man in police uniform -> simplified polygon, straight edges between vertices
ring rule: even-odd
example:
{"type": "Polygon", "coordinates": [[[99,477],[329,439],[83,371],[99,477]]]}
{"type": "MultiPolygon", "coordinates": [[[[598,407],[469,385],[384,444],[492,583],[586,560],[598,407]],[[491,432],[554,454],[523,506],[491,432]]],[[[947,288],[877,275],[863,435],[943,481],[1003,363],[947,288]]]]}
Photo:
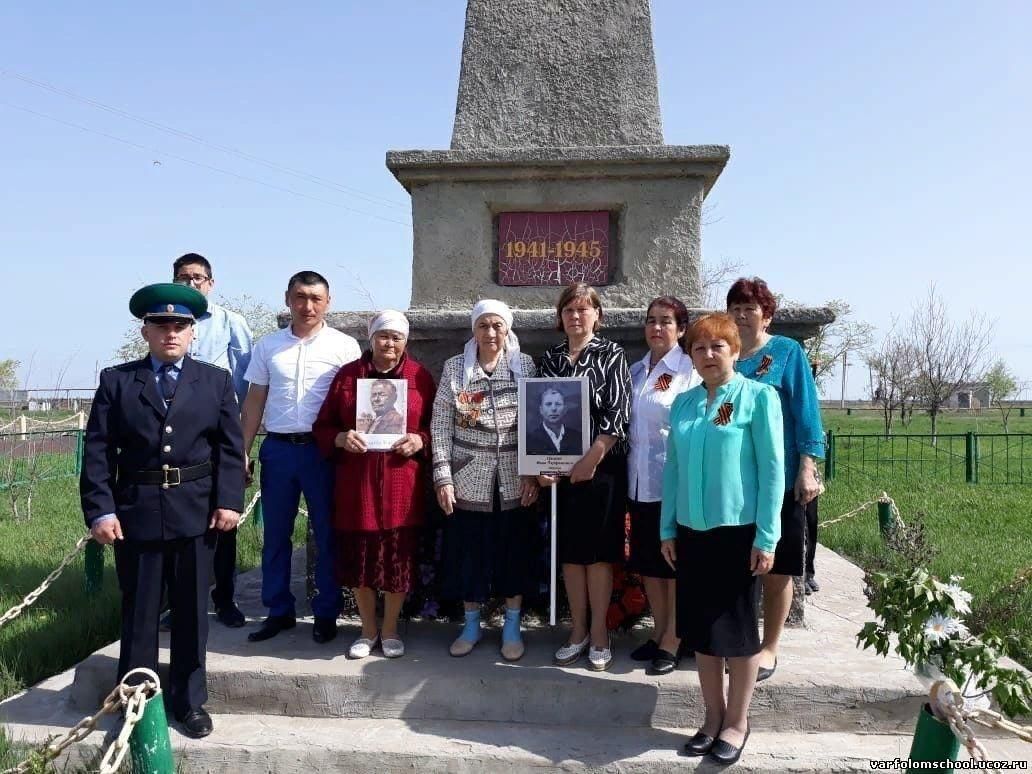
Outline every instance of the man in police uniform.
{"type": "Polygon", "coordinates": [[[116,568],[122,593],[122,627],[119,676],[138,666],[157,670],[159,618],[163,588],[167,588],[172,616],[169,683],[165,686],[174,715],[189,736],[201,737],[211,732],[213,723],[202,705],[207,701],[205,662],[208,630],[207,597],[216,532],[235,529],[243,508],[244,462],[241,430],[232,377],[226,370],[197,361],[186,355],[192,338],[194,319],[206,310],[206,297],[190,287],[165,282],[140,289],[130,300],[130,311],[143,321],[142,333],[150,352],[143,359],[103,370],[87,424],[80,490],[84,518],[93,536],[101,544],[114,543],[116,568]]]}

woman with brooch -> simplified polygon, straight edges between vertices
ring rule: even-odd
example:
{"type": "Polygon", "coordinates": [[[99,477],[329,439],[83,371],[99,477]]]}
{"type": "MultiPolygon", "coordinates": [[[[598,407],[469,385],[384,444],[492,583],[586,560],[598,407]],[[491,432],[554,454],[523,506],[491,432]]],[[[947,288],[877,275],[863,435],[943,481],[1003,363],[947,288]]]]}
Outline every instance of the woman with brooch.
{"type": "Polygon", "coordinates": [[[466,344],[463,353],[446,360],[435,400],[431,428],[433,452],[433,479],[438,504],[449,519],[445,528],[443,560],[445,597],[464,600],[464,628],[450,647],[451,656],[467,656],[481,639],[481,605],[496,596],[505,598],[501,654],[506,661],[520,660],[525,650],[519,627],[523,594],[531,590],[536,520],[528,507],[536,501],[539,487],[534,477],[520,477],[517,472],[518,379],[536,375],[532,358],[520,352],[519,341],[512,329],[513,315],[507,304],[487,298],[475,304],[471,316],[473,336],[466,344]]]}
{"type": "MultiPolygon", "coordinates": [[[[556,305],[557,330],[565,333],[565,340],[545,352],[540,360],[540,377],[587,377],[591,442],[587,452],[558,483],[557,502],[557,555],[561,568],[573,624],[568,642],[558,649],[553,660],[562,667],[574,663],[588,650],[589,669],[600,671],[608,669],[613,659],[606,618],[613,586],[613,563],[623,559],[627,482],[627,437],[630,408],[630,376],[626,356],[621,345],[597,335],[602,319],[602,303],[596,290],[585,283],[575,283],[564,289],[556,305]]],[[[542,486],[557,483],[552,476],[539,476],[542,486]]]]}
{"type": "Polygon", "coordinates": [[[763,280],[741,278],[732,285],[727,296],[728,313],[736,323],[742,342],[742,352],[735,369],[744,376],[774,386],[780,399],[784,424],[785,492],[780,516],[782,537],[778,545],[773,568],[763,579],[764,628],[758,678],[760,682],[772,676],[777,664],[778,645],[793,600],[792,577],[806,575],[807,594],[817,590],[813,562],[817,536],[818,496],[821,490],[816,461],[824,458],[825,441],[815,380],[803,349],[795,340],[768,332],[776,307],[776,298],[763,280]]]}
{"type": "Polygon", "coordinates": [[[642,359],[631,365],[632,396],[628,464],[628,509],[631,515],[630,554],[627,569],[638,573],[642,578],[654,621],[653,636],[630,654],[635,661],[651,661],[650,673],[662,675],[672,672],[679,662],[681,653],[675,623],[675,572],[662,556],[660,548],[659,523],[663,476],[671,406],[677,396],[701,382],[684,347],[683,340],[688,328],[688,310],[680,300],[672,296],[662,296],[653,300],[647,309],[644,330],[648,351],[642,359]]]}
{"type": "Polygon", "coordinates": [[[340,584],[353,589],[362,623],[362,633],[349,648],[349,658],[365,658],[379,644],[386,658],[400,658],[406,650],[396,627],[405,596],[413,588],[420,530],[424,517],[424,486],[429,448],[430,410],[434,393],[434,381],[428,370],[405,354],[410,324],[401,312],[387,309],[373,318],[368,327],[370,350],[338,371],[312,429],[322,454],[335,462],[334,526],[337,533],[334,567],[340,584]],[[397,393],[390,379],[407,381],[407,418],[402,437],[387,451],[371,451],[357,428],[359,379],[380,380],[397,393]],[[383,591],[385,598],[382,630],[376,626],[376,592],[383,591]]]}
{"type": "Polygon", "coordinates": [[[761,576],[770,570],[780,534],[780,513],[784,476],[784,447],[780,402],[774,388],[743,377],[733,369],[741,347],[737,326],[726,314],[711,314],[696,321],[687,331],[689,353],[704,382],[677,397],[671,410],[661,513],[661,553],[676,570],[676,625],[684,646],[694,650],[705,707],[704,723],[684,747],[684,755],[709,755],[721,765],[737,761],[749,735],[748,710],[755,684],[760,647],[758,612],[761,576]],[[725,661],[729,675],[727,696],[724,691],[725,661]]]}

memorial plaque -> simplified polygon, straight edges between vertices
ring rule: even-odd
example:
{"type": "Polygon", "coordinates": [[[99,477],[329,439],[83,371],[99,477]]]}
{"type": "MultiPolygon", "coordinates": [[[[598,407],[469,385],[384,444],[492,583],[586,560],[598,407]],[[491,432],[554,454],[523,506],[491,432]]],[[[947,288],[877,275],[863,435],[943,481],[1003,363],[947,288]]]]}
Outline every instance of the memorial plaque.
{"type": "Polygon", "coordinates": [[[604,285],[609,283],[610,215],[609,211],[569,211],[565,212],[502,212],[497,217],[498,284],[505,286],[563,286],[580,281],[595,285],[604,285]]]}

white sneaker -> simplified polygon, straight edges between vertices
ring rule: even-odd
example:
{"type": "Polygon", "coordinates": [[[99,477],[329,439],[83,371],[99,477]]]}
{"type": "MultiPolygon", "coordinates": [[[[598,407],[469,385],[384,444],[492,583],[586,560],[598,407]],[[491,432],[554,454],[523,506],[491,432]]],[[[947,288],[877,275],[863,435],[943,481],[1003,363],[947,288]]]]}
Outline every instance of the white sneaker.
{"type": "Polygon", "coordinates": [[[348,657],[352,659],[361,659],[369,656],[372,651],[377,645],[380,638],[377,636],[372,639],[364,638],[360,638],[354,641],[350,647],[348,653],[348,657]]]}
{"type": "Polygon", "coordinates": [[[554,663],[559,666],[567,666],[577,661],[584,653],[590,642],[590,634],[580,643],[572,643],[568,642],[558,649],[554,656],[554,663]]]}
{"type": "Polygon", "coordinates": [[[608,669],[612,662],[613,657],[611,647],[611,642],[607,642],[607,646],[603,648],[590,647],[588,655],[589,669],[595,671],[604,671],[608,669]]]}
{"type": "Polygon", "coordinates": [[[382,639],[381,644],[383,655],[387,658],[398,658],[404,655],[405,651],[405,647],[402,640],[395,638],[382,639]]]}

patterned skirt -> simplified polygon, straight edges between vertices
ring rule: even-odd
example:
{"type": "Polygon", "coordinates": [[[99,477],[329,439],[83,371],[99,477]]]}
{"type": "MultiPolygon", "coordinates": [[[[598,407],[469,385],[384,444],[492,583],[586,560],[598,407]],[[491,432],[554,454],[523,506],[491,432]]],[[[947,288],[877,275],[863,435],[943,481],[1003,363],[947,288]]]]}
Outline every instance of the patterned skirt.
{"type": "Polygon", "coordinates": [[[390,592],[410,592],[415,584],[416,561],[419,545],[420,527],[403,527],[398,529],[367,532],[337,531],[335,538],[336,556],[335,570],[338,581],[341,585],[349,588],[364,587],[390,592]]]}

